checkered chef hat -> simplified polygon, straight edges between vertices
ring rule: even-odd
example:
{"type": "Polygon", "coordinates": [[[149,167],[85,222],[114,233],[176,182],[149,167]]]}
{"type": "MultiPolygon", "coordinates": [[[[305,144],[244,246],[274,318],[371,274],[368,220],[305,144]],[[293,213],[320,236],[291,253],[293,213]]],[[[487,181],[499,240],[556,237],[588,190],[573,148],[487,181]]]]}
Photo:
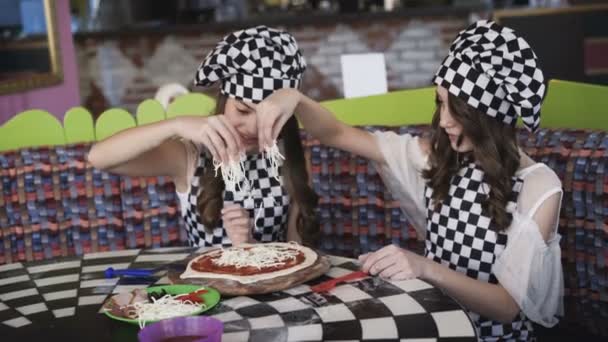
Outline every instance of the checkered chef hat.
{"type": "Polygon", "coordinates": [[[193,83],[200,86],[208,86],[221,80],[221,93],[242,100],[258,103],[278,89],[285,88],[298,88],[303,73],[306,67],[306,63],[293,36],[286,32],[264,26],[259,26],[227,34],[207,56],[198,69],[193,83]]]}
{"type": "Polygon", "coordinates": [[[477,22],[460,32],[450,47],[449,53],[436,73],[433,82],[444,87],[450,92],[462,99],[471,106],[507,124],[515,125],[517,116],[521,116],[524,124],[530,131],[535,131],[540,125],[540,110],[545,91],[544,76],[537,62],[537,57],[527,42],[511,29],[503,27],[491,21],[482,20],[477,22]]]}

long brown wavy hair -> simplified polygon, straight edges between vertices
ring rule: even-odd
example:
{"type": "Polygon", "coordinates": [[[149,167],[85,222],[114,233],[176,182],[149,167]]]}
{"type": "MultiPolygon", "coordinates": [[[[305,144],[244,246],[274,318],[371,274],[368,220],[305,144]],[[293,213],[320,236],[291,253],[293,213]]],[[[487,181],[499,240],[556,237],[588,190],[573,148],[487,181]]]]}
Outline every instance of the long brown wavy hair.
{"type": "MultiPolygon", "coordinates": [[[[297,230],[305,246],[316,246],[320,236],[320,227],[315,210],[318,204],[318,196],[309,185],[309,178],[297,120],[293,115],[286,123],[278,136],[284,140],[285,158],[282,169],[284,184],[291,198],[291,203],[297,204],[299,209],[296,221],[297,230]]],[[[201,182],[203,191],[198,195],[199,212],[203,224],[207,227],[216,227],[220,220],[220,212],[223,206],[223,200],[222,193],[225,187],[222,177],[215,177],[215,170],[207,164],[202,177],[201,182]]],[[[219,115],[224,112],[227,96],[219,94],[215,114],[219,115]]]]}
{"type": "MultiPolygon", "coordinates": [[[[495,231],[503,231],[509,227],[512,217],[506,210],[506,206],[511,197],[512,191],[512,178],[520,165],[520,158],[515,127],[504,123],[470,106],[458,97],[448,93],[448,107],[452,116],[463,128],[462,136],[468,137],[472,143],[473,149],[469,155],[484,172],[484,182],[490,186],[490,194],[482,204],[482,208],[485,214],[492,218],[491,229],[495,231]]],[[[459,162],[462,156],[452,149],[448,135],[439,125],[440,119],[440,110],[438,105],[432,121],[432,128],[430,162],[430,169],[424,171],[423,176],[433,190],[432,198],[436,207],[444,201],[448,196],[451,178],[460,168],[459,162]]]]}

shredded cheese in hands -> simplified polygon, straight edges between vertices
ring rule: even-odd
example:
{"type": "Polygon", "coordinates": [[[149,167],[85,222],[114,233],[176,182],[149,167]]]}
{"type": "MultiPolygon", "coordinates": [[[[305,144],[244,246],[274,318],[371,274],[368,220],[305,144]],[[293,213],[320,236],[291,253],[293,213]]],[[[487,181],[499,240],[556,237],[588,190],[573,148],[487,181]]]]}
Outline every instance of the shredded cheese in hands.
{"type": "Polygon", "coordinates": [[[285,160],[285,157],[281,154],[275,139],[272,146],[268,147],[267,145],[264,149],[263,155],[264,159],[266,159],[268,167],[268,173],[270,177],[273,177],[278,180],[279,173],[278,170],[280,164],[280,160],[285,160]]]}
{"type": "Polygon", "coordinates": [[[246,156],[243,152],[239,157],[238,161],[232,159],[226,164],[213,159],[213,163],[215,171],[215,175],[217,178],[218,170],[220,170],[227,191],[238,192],[242,191],[250,192],[250,185],[248,180],[246,177],[245,167],[244,163],[246,159],[246,156]]]}
{"type": "MultiPolygon", "coordinates": [[[[251,197],[251,184],[247,178],[245,167],[246,154],[240,153],[238,161],[232,159],[227,163],[223,163],[214,159],[213,164],[216,178],[218,174],[219,169],[225,185],[226,190],[233,192],[245,192],[247,196],[251,197]]],[[[276,141],[276,139],[270,147],[266,146],[262,155],[263,159],[265,159],[269,176],[278,180],[280,161],[286,158],[281,154],[276,141]]]]}
{"type": "Polygon", "coordinates": [[[286,261],[295,259],[300,251],[294,249],[279,246],[263,245],[243,248],[228,248],[220,250],[221,255],[219,258],[213,259],[213,263],[219,266],[233,266],[237,268],[250,267],[255,267],[259,269],[266,267],[270,267],[283,265],[286,261]]]}

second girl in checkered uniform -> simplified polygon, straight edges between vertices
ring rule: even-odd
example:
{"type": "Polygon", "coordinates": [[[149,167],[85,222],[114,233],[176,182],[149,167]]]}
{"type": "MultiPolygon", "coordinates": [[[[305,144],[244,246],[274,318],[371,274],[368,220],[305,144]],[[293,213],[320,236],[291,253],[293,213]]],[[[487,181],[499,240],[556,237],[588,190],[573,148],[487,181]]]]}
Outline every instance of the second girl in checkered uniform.
{"type": "Polygon", "coordinates": [[[539,127],[541,103],[545,93],[544,76],[538,65],[536,56],[525,40],[509,29],[488,21],[480,21],[461,32],[451,46],[449,53],[435,75],[437,108],[432,123],[433,132],[430,139],[384,132],[372,133],[345,125],[312,100],[294,90],[279,91],[257,106],[264,143],[277,134],[276,121],[282,122],[295,111],[305,128],[324,144],[346,150],[373,160],[386,184],[400,204],[405,215],[425,239],[425,257],[392,245],[360,257],[363,270],[388,279],[422,278],[443,289],[467,308],[481,341],[534,340],[532,321],[547,326],[555,325],[562,309],[563,276],[557,227],[562,193],[561,184],[555,173],[544,164],[535,162],[518,148],[515,124],[519,116],[527,129],[534,131],[539,127]]]}
{"type": "Polygon", "coordinates": [[[306,65],[294,37],[287,32],[263,26],[259,26],[234,32],[223,38],[202,62],[195,75],[195,85],[206,86],[219,83],[220,91],[216,107],[217,116],[184,116],[123,131],[93,146],[88,157],[93,166],[113,172],[133,176],[170,176],[175,183],[191,246],[230,246],[248,242],[297,241],[312,245],[318,239],[319,227],[314,210],[318,200],[316,195],[308,184],[308,176],[296,118],[288,119],[277,137],[277,144],[285,160],[279,160],[278,176],[270,174],[268,160],[260,153],[255,105],[278,89],[299,87],[306,65]],[[222,178],[215,172],[214,161],[227,162],[231,159],[238,159],[239,152],[247,152],[243,170],[251,188],[246,191],[234,191],[226,188],[222,178]]]}

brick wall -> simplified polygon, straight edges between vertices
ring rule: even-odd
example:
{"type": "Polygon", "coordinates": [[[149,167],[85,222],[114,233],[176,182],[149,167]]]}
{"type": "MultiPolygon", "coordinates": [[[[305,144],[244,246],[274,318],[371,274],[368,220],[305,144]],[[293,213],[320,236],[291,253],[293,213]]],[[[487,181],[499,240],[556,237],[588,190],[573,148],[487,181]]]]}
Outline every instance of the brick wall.
{"type": "MultiPolygon", "coordinates": [[[[342,84],[340,62],[340,55],[347,53],[385,52],[389,90],[412,88],[429,85],[432,76],[447,51],[449,45],[459,30],[467,26],[469,15],[454,15],[437,17],[366,19],[350,20],[349,22],[283,26],[296,37],[309,65],[303,83],[303,91],[317,100],[322,100],[342,97],[342,84]]],[[[208,52],[228,31],[210,32],[187,32],[117,35],[105,35],[78,36],[75,43],[80,74],[80,86],[83,105],[97,115],[107,108],[121,107],[133,112],[140,102],[153,96],[160,85],[170,82],[177,82],[190,86],[196,68],[208,52]]]]}

